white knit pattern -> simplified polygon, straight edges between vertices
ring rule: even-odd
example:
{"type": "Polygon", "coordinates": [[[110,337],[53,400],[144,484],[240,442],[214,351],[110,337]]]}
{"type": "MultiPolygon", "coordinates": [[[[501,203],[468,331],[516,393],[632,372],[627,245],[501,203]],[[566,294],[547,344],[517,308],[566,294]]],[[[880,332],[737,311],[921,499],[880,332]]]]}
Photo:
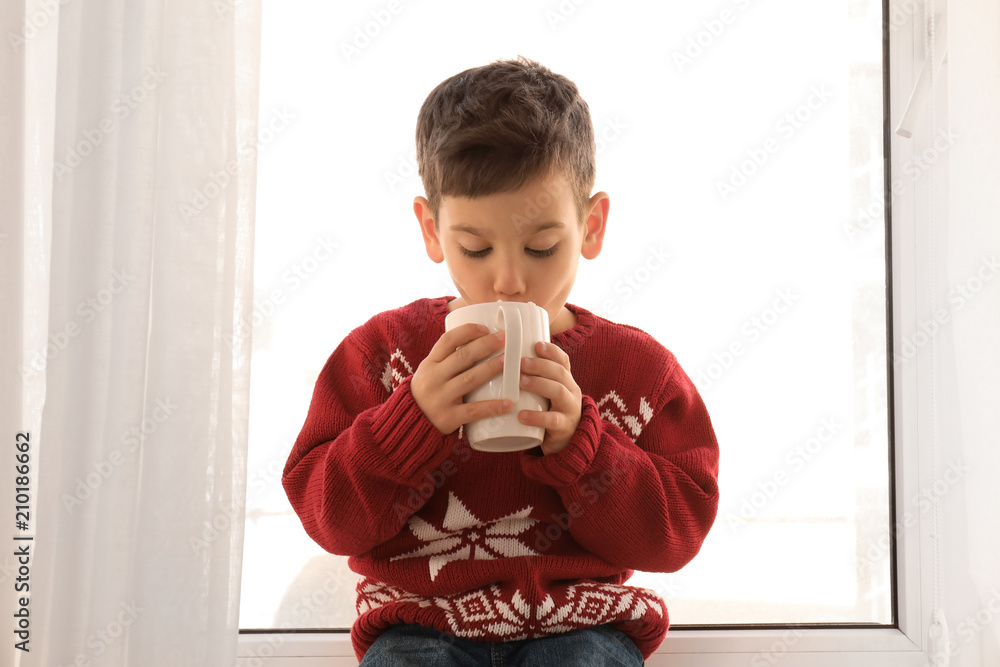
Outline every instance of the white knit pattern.
{"type": "Polygon", "coordinates": [[[390,561],[427,556],[430,580],[434,581],[442,568],[450,562],[539,555],[520,537],[539,522],[529,517],[533,507],[529,506],[517,512],[486,522],[473,515],[453,492],[449,492],[447,510],[441,526],[437,527],[416,515],[411,516],[407,524],[411,531],[424,545],[419,549],[393,557],[390,561]]]}
{"type": "MultiPolygon", "coordinates": [[[[639,437],[644,426],[649,422],[653,415],[653,409],[647,401],[645,396],[639,398],[638,415],[631,414],[623,399],[612,389],[596,403],[597,408],[601,417],[613,423],[629,436],[633,443],[639,437]]],[[[393,393],[402,381],[414,373],[414,368],[407,360],[401,349],[397,347],[386,363],[382,372],[381,381],[387,392],[393,393]]],[[[459,431],[459,438],[463,436],[463,430],[459,431]]]]}
{"type": "Polygon", "coordinates": [[[385,365],[381,378],[382,383],[387,391],[391,394],[405,378],[414,373],[413,368],[406,359],[401,350],[397,347],[395,351],[390,357],[389,361],[385,365]],[[402,373],[405,369],[406,373],[402,373]]]}
{"type": "Polygon", "coordinates": [[[639,417],[629,413],[626,404],[618,394],[612,390],[607,393],[596,405],[601,417],[615,424],[635,442],[641,433],[643,427],[649,422],[653,415],[653,410],[644,396],[640,398],[640,404],[638,409],[639,417]],[[610,402],[609,406],[602,411],[602,406],[610,402]]]}
{"type": "Polygon", "coordinates": [[[459,637],[485,640],[508,641],[568,632],[576,629],[616,622],[638,621],[650,612],[662,619],[666,613],[664,603],[657,593],[649,589],[594,583],[582,583],[564,588],[565,598],[558,604],[549,594],[537,605],[531,605],[518,589],[508,599],[497,585],[451,596],[425,597],[413,595],[383,583],[362,579],[358,585],[358,615],[391,603],[414,603],[422,607],[435,607],[443,611],[451,634],[459,637]]]}

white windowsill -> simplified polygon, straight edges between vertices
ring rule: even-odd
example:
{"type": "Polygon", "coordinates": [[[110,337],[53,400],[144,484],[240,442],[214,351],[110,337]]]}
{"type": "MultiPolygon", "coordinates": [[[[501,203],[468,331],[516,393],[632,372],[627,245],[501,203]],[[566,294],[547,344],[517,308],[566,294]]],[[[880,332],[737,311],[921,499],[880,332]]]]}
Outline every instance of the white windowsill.
{"type": "MultiPolygon", "coordinates": [[[[780,665],[790,667],[844,664],[845,659],[853,666],[915,666],[921,664],[923,654],[918,646],[900,630],[891,628],[866,629],[736,630],[671,630],[663,644],[646,662],[647,666],[695,667],[709,664],[719,667],[735,667],[780,665]]],[[[303,667],[321,664],[335,667],[357,664],[348,632],[322,633],[305,633],[241,634],[239,643],[237,667],[250,667],[258,662],[253,659],[267,657],[267,667],[303,667]]]]}

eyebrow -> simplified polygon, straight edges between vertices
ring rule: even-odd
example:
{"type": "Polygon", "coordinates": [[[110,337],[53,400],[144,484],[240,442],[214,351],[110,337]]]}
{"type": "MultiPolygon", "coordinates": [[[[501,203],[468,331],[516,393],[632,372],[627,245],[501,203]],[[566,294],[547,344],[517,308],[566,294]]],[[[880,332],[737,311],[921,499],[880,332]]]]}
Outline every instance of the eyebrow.
{"type": "MultiPolygon", "coordinates": [[[[466,232],[484,238],[489,238],[489,234],[485,230],[467,225],[450,225],[449,230],[456,232],[466,232]]],[[[536,225],[530,235],[533,235],[550,228],[563,228],[566,226],[561,222],[553,221],[551,222],[543,222],[536,225]]]]}

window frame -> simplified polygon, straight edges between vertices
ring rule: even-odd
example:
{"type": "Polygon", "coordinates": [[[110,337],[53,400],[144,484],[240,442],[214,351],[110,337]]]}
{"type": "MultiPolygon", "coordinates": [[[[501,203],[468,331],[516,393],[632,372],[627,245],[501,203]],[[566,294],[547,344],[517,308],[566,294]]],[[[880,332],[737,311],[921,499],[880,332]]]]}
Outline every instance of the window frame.
{"type": "MultiPolygon", "coordinates": [[[[923,664],[926,638],[922,629],[929,626],[931,610],[923,601],[931,598],[931,576],[920,564],[931,563],[930,516],[910,515],[904,525],[905,501],[933,484],[929,431],[922,407],[930,405],[929,387],[918,384],[918,371],[923,362],[895,366],[890,350],[886,355],[891,386],[890,444],[893,565],[892,576],[895,586],[895,626],[872,625],[772,626],[727,628],[716,626],[681,626],[671,629],[661,647],[645,663],[650,667],[770,667],[780,662],[783,667],[822,667],[847,660],[856,667],[916,667],[923,664]]],[[[917,204],[928,199],[928,179],[919,179],[900,195],[890,198],[888,185],[893,174],[902,174],[902,165],[933,144],[932,130],[924,118],[906,140],[893,132],[919,76],[927,36],[923,8],[911,0],[883,0],[883,31],[889,33],[889,47],[883,46],[883,66],[888,73],[883,145],[889,150],[884,179],[886,193],[885,216],[892,221],[887,241],[890,263],[887,329],[894,349],[901,349],[902,334],[916,330],[918,313],[930,312],[929,292],[918,278],[926,274],[926,254],[918,254],[926,237],[928,218],[917,204]]],[[[240,630],[236,664],[241,667],[342,667],[358,665],[347,631],[277,630],[240,630]]]]}

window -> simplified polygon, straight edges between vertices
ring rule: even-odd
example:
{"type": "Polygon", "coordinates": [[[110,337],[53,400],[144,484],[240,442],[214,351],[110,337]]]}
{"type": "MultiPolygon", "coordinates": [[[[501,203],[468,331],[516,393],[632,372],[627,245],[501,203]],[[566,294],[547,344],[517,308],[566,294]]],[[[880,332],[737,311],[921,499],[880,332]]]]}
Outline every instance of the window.
{"type": "MultiPolygon", "coordinates": [[[[609,192],[612,204],[605,247],[599,259],[582,263],[571,301],[609,319],[642,327],[675,353],[707,402],[722,449],[721,501],[717,523],[696,560],[676,574],[637,573],[630,583],[657,589],[666,599],[674,628],[658,654],[673,654],[670,664],[699,665],[697,654],[719,650],[736,664],[774,664],[787,653],[854,650],[856,664],[906,664],[913,651],[914,573],[909,542],[896,552],[891,500],[914,497],[911,459],[890,447],[890,382],[895,379],[897,410],[908,395],[905,357],[887,373],[887,321],[883,16],[889,21],[894,105],[903,105],[913,84],[913,41],[922,18],[914,4],[768,2],[734,0],[711,7],[568,2],[491,4],[386,2],[368,7],[292,3],[264,16],[254,318],[249,473],[241,619],[241,657],[336,656],[355,664],[346,635],[288,632],[292,629],[347,629],[354,621],[354,576],[341,558],[326,554],[305,535],[280,486],[280,472],[307,410],[316,376],[337,343],[373,314],[428,296],[456,294],[445,268],[426,259],[410,206],[421,192],[412,137],[419,105],[436,83],[465,68],[521,53],[576,81],[590,107],[598,139],[597,189],[609,192]]],[[[912,178],[893,202],[895,217],[906,216],[920,178],[912,178]]],[[[893,143],[892,173],[921,146],[893,143]]],[[[894,276],[899,253],[913,229],[893,230],[894,276]]]]}

